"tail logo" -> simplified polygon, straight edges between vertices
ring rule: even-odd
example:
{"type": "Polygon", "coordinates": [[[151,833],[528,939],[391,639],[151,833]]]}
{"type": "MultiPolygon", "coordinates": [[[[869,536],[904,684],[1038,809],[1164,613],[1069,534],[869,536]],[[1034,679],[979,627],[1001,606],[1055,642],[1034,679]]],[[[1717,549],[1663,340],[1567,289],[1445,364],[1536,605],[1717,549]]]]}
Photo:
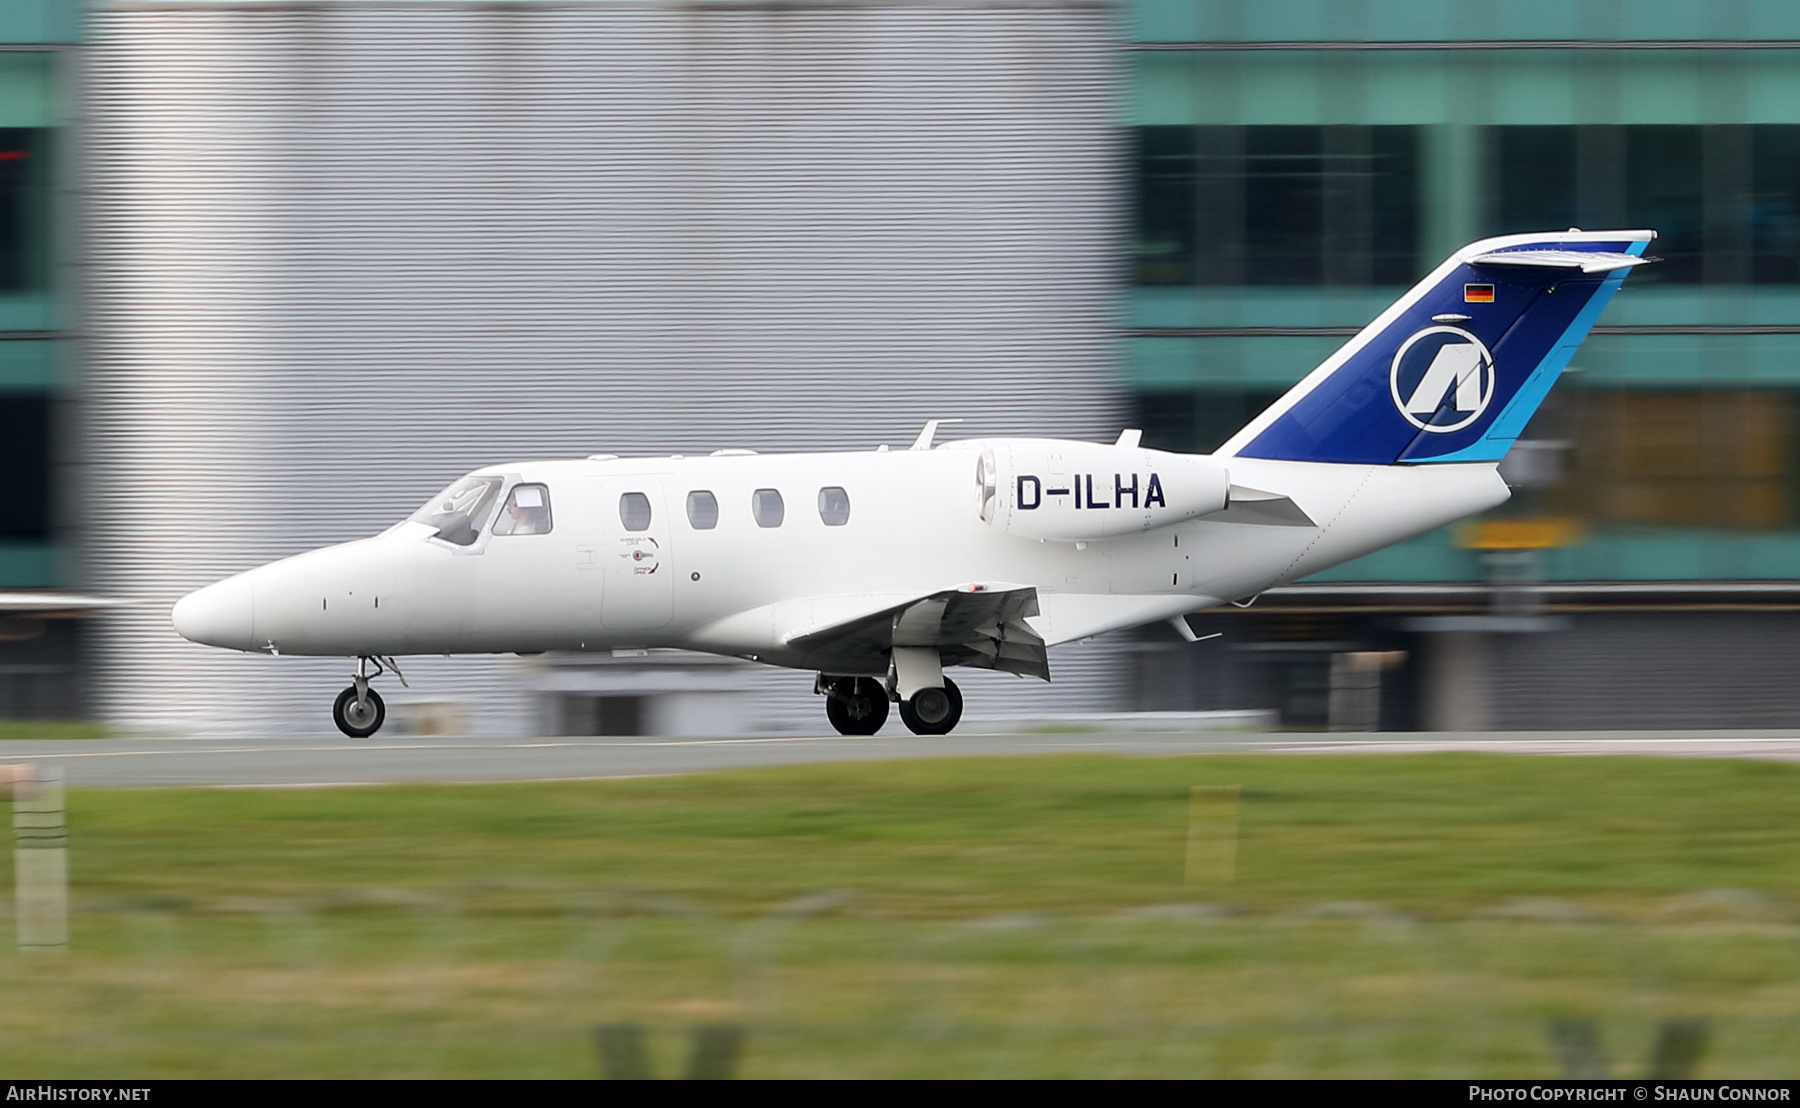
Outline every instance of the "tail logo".
{"type": "Polygon", "coordinates": [[[1495,374],[1492,354],[1475,335],[1453,326],[1434,326],[1416,332],[1401,345],[1390,367],[1390,392],[1397,410],[1411,425],[1430,433],[1451,433],[1469,426],[1485,412],[1494,396],[1495,374]]]}

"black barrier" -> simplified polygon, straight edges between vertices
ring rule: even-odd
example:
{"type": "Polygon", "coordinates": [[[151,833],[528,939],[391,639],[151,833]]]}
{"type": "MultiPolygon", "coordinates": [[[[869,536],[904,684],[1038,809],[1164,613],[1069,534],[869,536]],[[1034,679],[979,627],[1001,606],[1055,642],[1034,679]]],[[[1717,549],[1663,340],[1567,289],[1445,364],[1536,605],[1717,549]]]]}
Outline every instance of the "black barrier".
{"type": "MultiPolygon", "coordinates": [[[[648,1080],[654,1077],[650,1063],[645,1029],[639,1024],[612,1024],[596,1027],[594,1033],[602,1078],[610,1080],[648,1080]]],[[[735,1024],[712,1024],[695,1027],[692,1034],[692,1045],[684,1078],[691,1080],[722,1080],[734,1078],[744,1038],[744,1028],[735,1024]]]]}
{"type": "MultiPolygon", "coordinates": [[[[1705,1051],[1710,1032],[1709,1024],[1703,1019],[1663,1020],[1646,1066],[1647,1075],[1653,1079],[1681,1081],[1692,1078],[1705,1051]]],[[[1566,1078],[1576,1080],[1606,1079],[1610,1069],[1595,1020],[1587,1018],[1560,1018],[1549,1021],[1548,1036],[1552,1050],[1566,1078]]]]}

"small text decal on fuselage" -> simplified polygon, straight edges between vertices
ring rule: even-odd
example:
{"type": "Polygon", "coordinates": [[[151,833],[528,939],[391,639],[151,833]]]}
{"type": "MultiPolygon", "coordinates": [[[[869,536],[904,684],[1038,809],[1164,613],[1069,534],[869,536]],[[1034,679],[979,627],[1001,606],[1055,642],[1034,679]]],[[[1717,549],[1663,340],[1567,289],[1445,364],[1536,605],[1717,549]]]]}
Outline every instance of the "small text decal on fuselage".
{"type": "Polygon", "coordinates": [[[1017,479],[1017,506],[1019,510],[1034,510],[1040,507],[1044,496],[1067,496],[1073,494],[1075,509],[1137,508],[1166,507],[1166,501],[1158,473],[1151,472],[1142,487],[1141,504],[1139,474],[1133,473],[1128,484],[1122,474],[1112,474],[1110,489],[1103,475],[1097,487],[1094,474],[1076,474],[1068,487],[1045,488],[1040,478],[1034,475],[1020,475],[1017,479]]]}

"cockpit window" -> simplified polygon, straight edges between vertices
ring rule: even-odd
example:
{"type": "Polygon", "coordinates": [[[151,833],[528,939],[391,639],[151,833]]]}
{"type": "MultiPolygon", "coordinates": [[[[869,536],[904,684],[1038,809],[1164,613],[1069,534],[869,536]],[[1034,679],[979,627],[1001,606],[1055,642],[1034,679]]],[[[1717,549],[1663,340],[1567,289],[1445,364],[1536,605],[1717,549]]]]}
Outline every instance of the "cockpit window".
{"type": "Polygon", "coordinates": [[[473,476],[462,478],[430,501],[410,518],[434,527],[438,537],[455,545],[468,546],[473,544],[495,503],[503,479],[496,476],[473,476]]]}
{"type": "Polygon", "coordinates": [[[621,522],[627,532],[642,532],[649,528],[652,518],[651,504],[646,494],[639,492],[627,492],[621,495],[619,503],[619,511],[621,522]]]}
{"type": "Polygon", "coordinates": [[[547,534],[553,528],[548,488],[541,484],[519,484],[514,487],[491,528],[495,536],[518,536],[547,534]]]}

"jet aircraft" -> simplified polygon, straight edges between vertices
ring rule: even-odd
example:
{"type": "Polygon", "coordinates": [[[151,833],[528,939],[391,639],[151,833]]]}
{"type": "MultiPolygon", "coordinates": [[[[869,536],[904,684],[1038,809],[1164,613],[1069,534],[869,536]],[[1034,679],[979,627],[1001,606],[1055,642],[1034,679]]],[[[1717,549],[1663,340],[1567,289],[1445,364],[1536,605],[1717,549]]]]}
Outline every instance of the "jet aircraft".
{"type": "Polygon", "coordinates": [[[1048,647],[1162,619],[1192,642],[1184,615],[1262,592],[1503,503],[1510,493],[1496,468],[1630,269],[1643,262],[1653,231],[1568,232],[1485,239],[1459,250],[1211,455],[1145,449],[1132,429],[1110,444],[1031,438],[983,438],[934,445],[936,420],[907,449],[765,455],[728,448],[703,457],[592,457],[492,465],[460,478],[407,519],[377,535],[284,559],[197,590],[173,608],[174,629],[196,643],[242,651],[355,658],[355,675],[333,705],[335,724],[353,738],[375,733],[386,710],[370,679],[397,669],[403,655],[684,648],[813,672],[830,723],[842,734],[875,734],[893,703],[912,732],[943,735],[956,726],[964,705],[945,669],[961,665],[1050,679],[1048,647]]]}

